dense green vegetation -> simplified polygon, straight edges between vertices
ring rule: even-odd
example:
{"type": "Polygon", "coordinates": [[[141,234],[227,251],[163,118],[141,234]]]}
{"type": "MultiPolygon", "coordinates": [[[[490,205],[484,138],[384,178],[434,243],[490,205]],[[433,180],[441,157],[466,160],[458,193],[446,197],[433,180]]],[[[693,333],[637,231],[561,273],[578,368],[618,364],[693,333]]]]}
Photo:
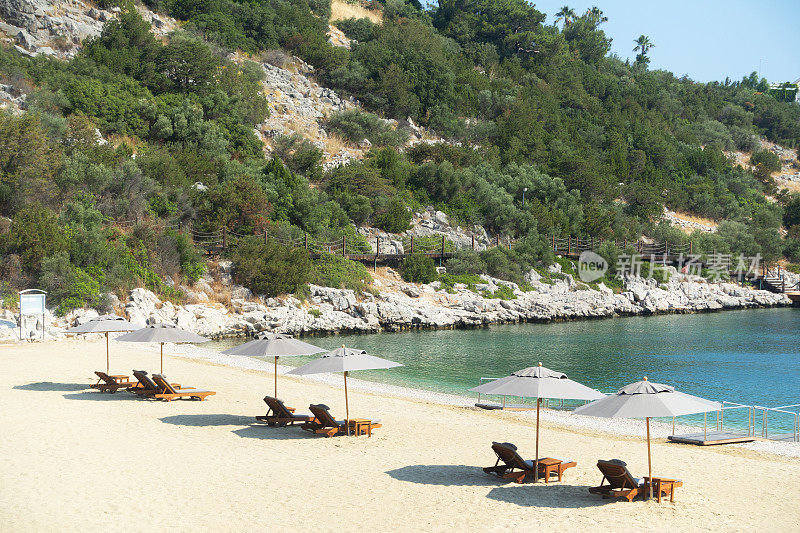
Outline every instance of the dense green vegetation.
{"type": "MultiPolygon", "coordinates": [[[[0,224],[0,277],[11,287],[38,285],[51,291],[64,310],[85,304],[104,305],[104,294],[143,285],[173,299],[182,297],[174,282],[195,280],[204,273],[204,262],[181,227],[210,235],[224,227],[234,235],[262,234],[266,229],[291,241],[307,234],[323,242],[347,238],[349,250],[369,249],[352,224],[368,224],[394,233],[408,229],[411,209],[433,204],[463,225],[477,224],[517,239],[515,247],[460,253],[446,265],[453,276],[483,273],[521,283],[525,272],[554,260],[547,244],[552,234],[635,241],[641,234],[694,244],[696,249],[800,259],[800,200],[775,191],[771,175],[781,164],[772,152],[754,151],[755,172],[731,164],[725,150],[755,151],[759,135],[788,147],[800,148],[800,107],[773,97],[754,73],[738,82],[701,83],[647,68],[654,44],[644,35],[636,39],[634,63],[610,55],[602,11],[596,8],[580,15],[565,7],[556,17],[560,25],[547,24],[545,15],[522,0],[443,0],[427,11],[416,1],[382,0],[383,25],[355,19],[338,23],[357,43],[349,50],[331,45],[326,37],[330,6],[327,0],[149,0],[147,4],[187,22],[182,31],[161,42],[135,12],[124,13],[70,61],[26,57],[9,48],[0,48],[0,77],[18,93],[29,94],[24,115],[0,114],[0,214],[13,222],[0,224]],[[258,62],[229,60],[227,50],[240,50],[257,59],[261,52],[281,47],[313,65],[320,81],[360,100],[369,112],[351,111],[328,117],[327,128],[346,139],[373,145],[364,159],[323,173],[320,150],[297,136],[278,139],[273,159],[266,159],[254,128],[270,111],[260,88],[264,73],[258,62]],[[723,221],[718,235],[686,235],[658,222],[665,206],[723,221]],[[407,135],[376,117],[420,123],[453,142],[402,149],[407,135]]],[[[354,266],[329,258],[314,266],[298,252],[277,243],[240,239],[234,252],[239,280],[261,293],[295,291],[310,281],[361,290],[369,279],[354,266]]]]}

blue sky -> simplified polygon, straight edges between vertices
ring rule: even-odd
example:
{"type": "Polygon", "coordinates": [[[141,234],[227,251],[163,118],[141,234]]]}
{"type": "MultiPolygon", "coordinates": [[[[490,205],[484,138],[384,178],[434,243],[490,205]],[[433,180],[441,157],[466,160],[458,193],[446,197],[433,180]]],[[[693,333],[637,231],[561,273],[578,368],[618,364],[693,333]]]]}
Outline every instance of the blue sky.
{"type": "Polygon", "coordinates": [[[793,81],[800,78],[800,0],[693,0],[654,1],[650,0],[598,0],[592,1],[540,0],[533,2],[538,10],[548,15],[545,23],[551,24],[561,6],[568,5],[580,14],[593,5],[597,5],[610,20],[602,26],[607,35],[613,38],[612,51],[624,58],[634,58],[633,40],[641,34],[647,35],[657,45],[651,52],[651,68],[663,68],[680,76],[684,74],[697,81],[724,80],[727,75],[736,80],[758,69],[761,57],[761,75],[772,81],[793,81]]]}

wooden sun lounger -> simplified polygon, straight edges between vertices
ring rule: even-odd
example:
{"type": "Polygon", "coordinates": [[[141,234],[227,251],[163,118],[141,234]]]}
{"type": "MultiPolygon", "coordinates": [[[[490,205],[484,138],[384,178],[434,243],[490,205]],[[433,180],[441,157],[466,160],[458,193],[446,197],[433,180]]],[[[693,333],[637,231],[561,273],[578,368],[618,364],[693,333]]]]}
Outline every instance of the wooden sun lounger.
{"type": "MultiPolygon", "coordinates": [[[[590,488],[589,493],[598,494],[605,498],[623,497],[630,502],[638,495],[646,496],[649,491],[650,478],[635,478],[631,474],[622,460],[599,460],[597,464],[598,469],[604,474],[600,486],[590,488]]],[[[682,480],[653,477],[653,493],[660,504],[662,496],[670,496],[670,501],[674,502],[674,488],[683,486],[682,480]]]]}
{"type": "Polygon", "coordinates": [[[90,386],[90,388],[95,388],[102,392],[109,392],[114,393],[119,389],[132,387],[137,385],[137,382],[130,382],[127,375],[108,375],[107,373],[99,371],[95,371],[95,374],[99,377],[98,382],[90,386]]]}
{"type": "Polygon", "coordinates": [[[153,394],[153,398],[169,401],[184,398],[203,400],[209,396],[217,393],[213,391],[202,390],[190,388],[177,388],[167,381],[163,375],[158,374],[154,374],[153,379],[157,385],[164,390],[153,394]]]}
{"type": "MultiPolygon", "coordinates": [[[[492,448],[497,456],[497,460],[494,466],[482,468],[487,474],[496,475],[502,479],[511,480],[517,483],[521,483],[528,477],[535,477],[535,460],[525,460],[518,454],[516,446],[510,443],[504,443],[492,442],[492,448]]],[[[557,475],[558,481],[562,481],[562,475],[566,469],[574,467],[578,464],[570,459],[554,458],[539,458],[539,475],[547,483],[552,475],[557,475]]]]}
{"type": "Polygon", "coordinates": [[[286,406],[282,401],[273,397],[267,396],[262,400],[268,405],[269,409],[266,415],[260,415],[256,416],[257,421],[265,422],[270,426],[275,426],[284,427],[288,425],[292,425],[298,422],[315,422],[315,416],[306,414],[294,414],[294,409],[286,406]]]}
{"type": "MultiPolygon", "coordinates": [[[[308,407],[315,417],[315,421],[305,422],[300,428],[318,434],[322,434],[329,437],[348,433],[346,422],[335,420],[331,415],[329,411],[329,407],[323,404],[313,404],[308,407]]],[[[382,427],[378,420],[372,421],[364,419],[351,419],[351,426],[354,430],[353,434],[364,434],[371,435],[372,429],[382,427]],[[357,425],[352,423],[358,421],[357,425]]]]}
{"type": "Polygon", "coordinates": [[[314,421],[306,422],[300,428],[318,434],[323,434],[328,437],[346,433],[346,425],[345,421],[338,421],[333,418],[329,412],[329,406],[322,404],[312,404],[308,407],[316,419],[314,421]]]}
{"type": "MultiPolygon", "coordinates": [[[[138,382],[133,386],[126,389],[128,391],[144,397],[151,397],[158,393],[165,393],[166,391],[161,387],[160,387],[148,376],[146,371],[134,370],[133,375],[137,378],[138,382]]],[[[182,387],[177,383],[171,383],[172,387],[180,389],[182,387]]]]}

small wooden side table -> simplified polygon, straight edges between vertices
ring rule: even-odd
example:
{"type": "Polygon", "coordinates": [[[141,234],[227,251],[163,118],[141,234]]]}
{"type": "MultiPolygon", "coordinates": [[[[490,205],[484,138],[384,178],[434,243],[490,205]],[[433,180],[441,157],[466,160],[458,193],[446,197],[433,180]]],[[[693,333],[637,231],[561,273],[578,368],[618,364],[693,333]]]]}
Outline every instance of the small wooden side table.
{"type": "Polygon", "coordinates": [[[367,419],[349,419],[349,429],[357,436],[359,436],[366,433],[368,437],[371,437],[371,420],[367,419]]]}
{"type": "MultiPolygon", "coordinates": [[[[674,502],[674,488],[684,485],[681,481],[674,479],[654,477],[653,476],[652,481],[654,491],[657,497],[657,502],[661,504],[662,492],[670,497],[670,502],[674,502]]],[[[648,485],[651,483],[651,479],[645,475],[644,479],[645,483],[645,496],[649,495],[649,489],[648,485]]]]}
{"type": "Polygon", "coordinates": [[[544,458],[538,460],[539,469],[544,471],[544,482],[548,484],[550,475],[553,472],[557,472],[559,475],[559,481],[561,481],[561,474],[559,468],[560,463],[561,465],[561,460],[557,459],[549,458],[544,458]]]}

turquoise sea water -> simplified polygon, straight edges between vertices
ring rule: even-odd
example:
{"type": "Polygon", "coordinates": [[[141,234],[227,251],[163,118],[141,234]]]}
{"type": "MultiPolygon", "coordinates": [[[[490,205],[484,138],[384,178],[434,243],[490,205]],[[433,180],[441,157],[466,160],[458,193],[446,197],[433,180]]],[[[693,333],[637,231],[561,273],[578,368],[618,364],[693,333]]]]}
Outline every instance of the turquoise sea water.
{"type": "MultiPolygon", "coordinates": [[[[800,309],[785,308],[686,315],[670,315],[556,323],[508,325],[469,330],[450,330],[313,337],[304,339],[325,349],[345,345],[366,350],[372,354],[403,363],[404,367],[382,371],[360,372],[354,377],[454,394],[472,395],[466,390],[479,384],[480,377],[501,377],[541,361],[546,367],[566,373],[570,378],[605,392],[611,392],[646,375],[650,380],[675,386],[678,390],[710,399],[730,401],[748,405],[777,406],[800,403],[800,309]]],[[[239,339],[215,342],[212,348],[222,349],[245,341],[239,339]]],[[[283,358],[282,364],[301,364],[312,358],[283,358]]]]}

